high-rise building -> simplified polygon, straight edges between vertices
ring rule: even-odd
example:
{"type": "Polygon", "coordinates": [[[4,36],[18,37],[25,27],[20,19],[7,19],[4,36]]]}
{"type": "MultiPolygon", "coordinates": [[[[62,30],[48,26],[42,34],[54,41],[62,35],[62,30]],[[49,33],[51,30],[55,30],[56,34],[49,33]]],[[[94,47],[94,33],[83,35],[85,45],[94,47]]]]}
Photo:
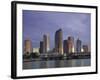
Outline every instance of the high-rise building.
{"type": "Polygon", "coordinates": [[[63,54],[63,38],[62,33],[62,29],[60,29],[56,31],[55,36],[55,51],[60,54],[63,54]]]}
{"type": "Polygon", "coordinates": [[[40,51],[39,49],[40,53],[43,53],[43,41],[40,41],[40,51]]]}
{"type": "Polygon", "coordinates": [[[74,53],[74,37],[69,36],[67,41],[68,43],[68,53],[74,53]]]}
{"type": "Polygon", "coordinates": [[[69,41],[65,40],[63,42],[63,51],[64,53],[68,53],[68,42],[69,41]]]}
{"type": "Polygon", "coordinates": [[[29,55],[31,54],[32,50],[32,42],[29,40],[25,40],[24,43],[24,54],[29,55]]]}
{"type": "Polygon", "coordinates": [[[88,45],[83,45],[83,52],[88,52],[88,45]]]}
{"type": "Polygon", "coordinates": [[[50,49],[50,43],[49,45],[50,41],[49,43],[50,39],[49,41],[49,35],[44,35],[43,38],[43,50],[44,48],[43,52],[45,53],[49,51],[50,49]]]}
{"type": "Polygon", "coordinates": [[[79,53],[81,52],[81,47],[82,43],[81,40],[77,39],[76,44],[76,52],[79,53]]]}

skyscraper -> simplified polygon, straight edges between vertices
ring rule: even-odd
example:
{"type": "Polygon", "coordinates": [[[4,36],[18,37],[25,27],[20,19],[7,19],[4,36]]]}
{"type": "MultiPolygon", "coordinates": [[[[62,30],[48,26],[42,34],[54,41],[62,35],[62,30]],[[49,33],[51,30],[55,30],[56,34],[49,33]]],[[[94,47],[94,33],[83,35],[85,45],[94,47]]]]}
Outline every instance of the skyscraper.
{"type": "Polygon", "coordinates": [[[24,45],[24,54],[29,55],[31,54],[32,50],[32,44],[30,40],[25,40],[24,45]]]}
{"type": "Polygon", "coordinates": [[[63,51],[64,53],[68,53],[68,40],[64,40],[63,43],[63,51]]]}
{"type": "Polygon", "coordinates": [[[50,43],[49,45],[50,41],[49,43],[50,39],[49,41],[49,35],[44,35],[43,38],[43,50],[44,48],[43,52],[45,53],[49,51],[50,49],[50,43]]]}
{"type": "Polygon", "coordinates": [[[83,45],[83,52],[88,52],[88,45],[83,45]]]}
{"type": "Polygon", "coordinates": [[[76,52],[79,53],[81,52],[81,44],[82,44],[81,40],[77,39],[76,44],[76,52]]]}
{"type": "Polygon", "coordinates": [[[62,29],[60,29],[56,31],[55,36],[55,51],[60,54],[63,54],[63,38],[62,33],[62,29]]]}
{"type": "Polygon", "coordinates": [[[67,42],[68,40],[68,53],[73,53],[74,51],[74,37],[69,36],[67,42]]]}
{"type": "Polygon", "coordinates": [[[40,51],[39,49],[40,53],[43,53],[43,41],[40,41],[40,51]]]}

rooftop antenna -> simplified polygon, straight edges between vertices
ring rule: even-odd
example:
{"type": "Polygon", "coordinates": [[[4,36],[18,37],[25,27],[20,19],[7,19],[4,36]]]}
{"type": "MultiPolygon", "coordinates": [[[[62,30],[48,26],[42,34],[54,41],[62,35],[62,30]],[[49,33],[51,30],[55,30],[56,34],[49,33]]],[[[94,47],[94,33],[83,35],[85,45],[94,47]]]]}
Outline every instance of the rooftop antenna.
{"type": "Polygon", "coordinates": [[[80,39],[81,33],[81,31],[79,31],[77,37],[77,39],[80,39]]]}

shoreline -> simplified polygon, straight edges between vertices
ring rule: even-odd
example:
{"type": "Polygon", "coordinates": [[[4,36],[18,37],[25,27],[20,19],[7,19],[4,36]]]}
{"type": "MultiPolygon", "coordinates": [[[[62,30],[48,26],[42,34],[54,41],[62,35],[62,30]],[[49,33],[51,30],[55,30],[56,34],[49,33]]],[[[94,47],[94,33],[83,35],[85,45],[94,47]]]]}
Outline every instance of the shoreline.
{"type": "Polygon", "coordinates": [[[36,58],[32,59],[34,58],[30,59],[23,59],[23,62],[29,62],[38,61],[42,61],[55,60],[66,60],[79,59],[91,59],[91,57],[89,56],[84,56],[78,57],[80,56],[76,57],[64,57],[58,58],[60,57],[52,58],[54,57],[50,58],[44,58],[46,57],[42,58],[36,58]]]}

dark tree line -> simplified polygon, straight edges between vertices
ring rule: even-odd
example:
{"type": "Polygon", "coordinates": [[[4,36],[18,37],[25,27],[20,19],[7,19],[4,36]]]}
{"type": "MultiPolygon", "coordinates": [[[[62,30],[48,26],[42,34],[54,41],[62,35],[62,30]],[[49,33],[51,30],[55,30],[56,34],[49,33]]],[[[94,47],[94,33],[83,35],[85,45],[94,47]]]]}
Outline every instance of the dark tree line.
{"type": "Polygon", "coordinates": [[[38,53],[32,53],[34,52],[30,53],[28,52],[24,54],[23,57],[25,59],[36,58],[40,57],[39,56],[38,53]]]}

